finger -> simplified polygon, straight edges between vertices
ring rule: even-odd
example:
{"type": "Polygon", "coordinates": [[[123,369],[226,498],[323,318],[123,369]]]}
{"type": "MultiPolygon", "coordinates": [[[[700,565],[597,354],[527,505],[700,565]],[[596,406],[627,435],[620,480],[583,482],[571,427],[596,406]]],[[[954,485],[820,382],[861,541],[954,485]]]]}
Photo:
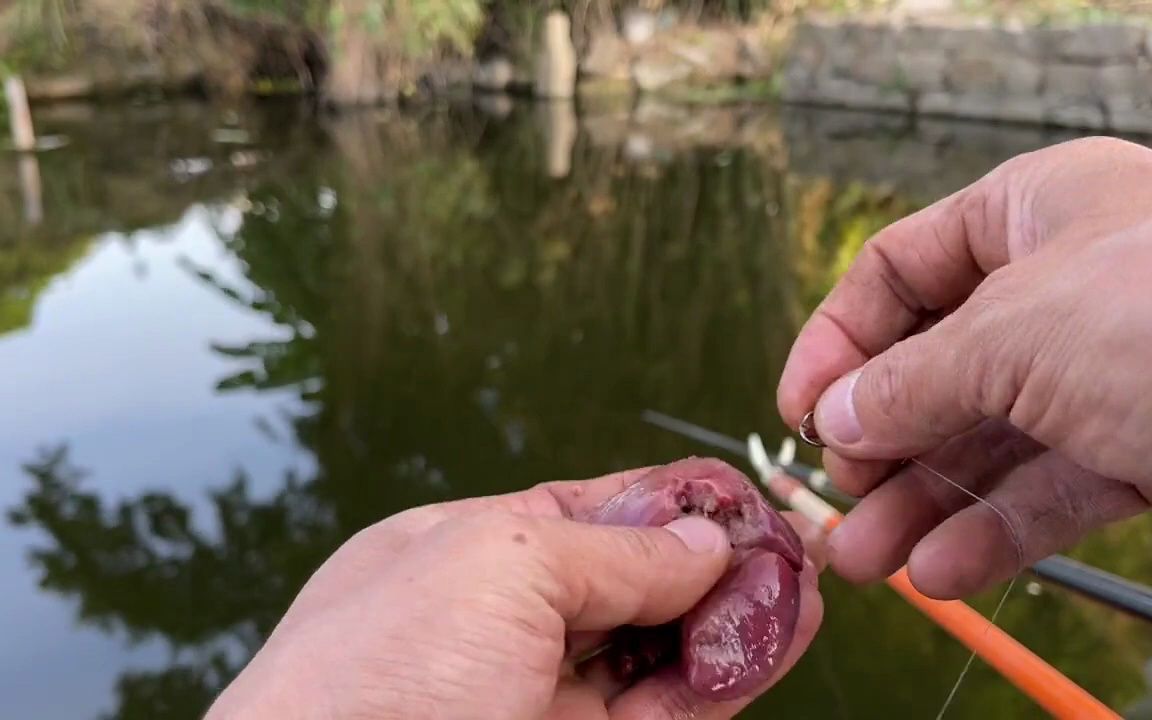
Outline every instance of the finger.
{"type": "Polygon", "coordinates": [[[917,456],[971,429],[987,418],[1005,417],[1018,396],[1040,350],[1051,341],[1051,327],[1023,322],[1019,318],[1043,316],[1051,300],[1022,292],[1025,280],[1038,275],[1030,270],[1041,258],[1034,256],[1018,262],[987,283],[954,313],[926,332],[902,340],[857,370],[837,380],[819,399],[815,413],[816,432],[832,452],[849,458],[879,460],[917,456]]]}
{"type": "Polygon", "coordinates": [[[952,483],[980,496],[1012,469],[1043,451],[1042,446],[1004,422],[989,420],[976,429],[923,456],[920,460],[947,480],[918,464],[908,464],[854,507],[831,535],[829,541],[832,566],[839,576],[856,583],[874,582],[889,576],[907,562],[914,547],[931,531],[949,516],[973,503],[973,497],[956,487],[952,483]]]}
{"type": "Polygon", "coordinates": [[[576,669],[581,679],[596,691],[600,699],[602,706],[606,706],[616,697],[626,689],[628,681],[622,678],[615,666],[605,655],[600,655],[576,669]]]}
{"type": "Polygon", "coordinates": [[[1076,544],[1087,532],[1106,524],[1147,512],[1150,504],[1133,486],[1086,471],[1054,451],[1049,451],[1015,469],[986,499],[997,509],[976,503],[944,521],[915,547],[908,562],[909,578],[920,591],[933,598],[952,599],[974,594],[1017,574],[1026,566],[1076,544]]]}
{"type": "Polygon", "coordinates": [[[609,498],[617,495],[656,468],[656,465],[613,473],[594,479],[546,482],[527,492],[545,493],[550,496],[564,517],[579,517],[594,509],[609,498]]]}
{"type": "MultiPolygon", "coordinates": [[[[1042,191],[1033,193],[1032,216],[1045,219],[1048,229],[1074,227],[1078,224],[1087,225],[1091,230],[1077,234],[1090,241],[1146,221],[1148,203],[1152,197],[1152,184],[1148,183],[1152,172],[1152,149],[1129,141],[1100,136],[1084,138],[1066,142],[1036,153],[1037,159],[1042,155],[1044,161],[1036,168],[1042,191]],[[1118,193],[1115,188],[1125,188],[1128,192],[1118,193]],[[1075,172],[1068,172],[1068,168],[1076,168],[1075,172]]],[[[1045,235],[1043,227],[1037,235],[1045,235]]]]}
{"type": "Polygon", "coordinates": [[[1006,211],[1005,185],[995,172],[969,187],[887,227],[866,243],[855,261],[802,329],[790,353],[778,387],[778,407],[788,425],[795,428],[825,390],[835,379],[857,368],[905,336],[927,316],[964,300],[989,272],[1007,263],[1008,256],[1002,219],[1006,211]]]}
{"type": "Polygon", "coordinates": [[[574,517],[593,509],[606,499],[616,495],[651,471],[653,466],[621,471],[595,478],[584,480],[556,481],[544,482],[526,490],[496,495],[463,499],[424,508],[424,510],[436,510],[408,528],[415,531],[426,530],[447,518],[491,510],[502,510],[529,515],[549,517],[574,517]]]}
{"type": "Polygon", "coordinates": [[[802,329],[789,357],[778,388],[778,405],[785,420],[794,428],[831,384],[908,335],[918,316],[962,302],[986,276],[1010,262],[1029,255],[1059,232],[1089,222],[1090,231],[1078,233],[1086,238],[1096,238],[1143,221],[1140,203],[1127,195],[1113,192],[1117,186],[1147,189],[1152,150],[1110,138],[1087,138],[1009,160],[970,187],[884,229],[867,243],[856,261],[802,329]]]}
{"type": "Polygon", "coordinates": [[[569,631],[609,630],[622,625],[657,625],[683,615],[707,593],[725,571],[731,554],[728,535],[720,525],[698,516],[681,517],[662,528],[602,526],[562,519],[520,517],[507,534],[515,544],[533,549],[536,560],[542,564],[548,581],[538,591],[565,621],[569,631]]]}
{"type": "Polygon", "coordinates": [[[854,497],[862,497],[894,473],[899,468],[899,463],[891,460],[870,460],[845,458],[826,447],[822,454],[824,470],[837,488],[854,497]]]}
{"type": "Polygon", "coordinates": [[[676,668],[668,668],[641,681],[623,693],[609,705],[610,717],[614,720],[682,720],[687,717],[696,720],[730,720],[757,697],[767,691],[788,673],[805,653],[814,638],[823,618],[823,603],[818,589],[816,569],[808,566],[801,575],[800,613],[792,643],[773,679],[749,698],[713,703],[700,697],[690,690],[676,668]]]}
{"type": "MultiPolygon", "coordinates": [[[[813,578],[826,567],[826,549],[827,536],[823,528],[808,520],[798,513],[789,511],[781,514],[794,528],[804,544],[805,555],[804,559],[806,575],[801,576],[813,578]]],[[[628,683],[620,678],[609,657],[610,653],[606,655],[598,655],[578,667],[581,676],[600,691],[606,700],[612,699],[628,687],[628,683]]],[[[588,644],[593,637],[602,642],[610,636],[606,633],[593,633],[585,632],[572,634],[582,638],[581,642],[588,644]]]]}
{"type": "Polygon", "coordinates": [[[573,664],[579,664],[592,655],[597,653],[605,647],[610,634],[602,631],[583,631],[567,633],[566,640],[565,659],[573,664]]]}
{"type": "Polygon", "coordinates": [[[552,703],[543,716],[549,720],[607,720],[608,714],[604,699],[594,686],[576,679],[564,678],[559,681],[552,703]]]}
{"type": "Polygon", "coordinates": [[[823,527],[809,520],[797,512],[788,511],[781,513],[795,529],[803,544],[805,553],[805,560],[812,565],[813,570],[818,574],[824,570],[827,565],[828,551],[827,546],[828,536],[823,527]]]}
{"type": "Polygon", "coordinates": [[[652,468],[638,468],[615,473],[591,480],[543,483],[527,490],[498,495],[463,499],[414,508],[401,512],[356,533],[317,572],[317,577],[304,588],[296,602],[299,607],[322,607],[338,599],[342,588],[355,586],[379,573],[379,568],[389,566],[391,559],[404,550],[419,536],[448,520],[493,511],[505,511],[531,516],[558,518],[573,516],[596,507],[605,499],[617,494],[649,472],[652,468]]]}
{"type": "MultiPolygon", "coordinates": [[[[804,544],[805,555],[802,576],[803,582],[814,583],[816,576],[826,567],[826,534],[824,529],[795,512],[784,512],[783,515],[794,528],[804,544]]],[[[580,667],[581,675],[589,682],[600,690],[605,698],[610,700],[629,687],[629,682],[622,681],[609,658],[601,654],[580,667]]],[[[673,641],[678,642],[678,636],[673,641]]]]}
{"type": "Polygon", "coordinates": [[[526,490],[488,496],[468,498],[415,508],[399,513],[361,532],[370,536],[369,542],[379,548],[386,547],[393,553],[403,549],[413,537],[428,531],[446,520],[491,511],[506,511],[520,514],[545,517],[573,517],[594,508],[607,498],[615,495],[651,471],[652,466],[622,471],[587,480],[577,481],[554,481],[542,483],[526,490]]]}

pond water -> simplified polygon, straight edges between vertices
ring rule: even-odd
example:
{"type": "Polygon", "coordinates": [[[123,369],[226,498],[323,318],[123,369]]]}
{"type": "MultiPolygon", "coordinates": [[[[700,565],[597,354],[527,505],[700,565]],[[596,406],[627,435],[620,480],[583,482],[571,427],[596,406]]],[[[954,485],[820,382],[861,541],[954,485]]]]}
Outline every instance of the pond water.
{"type": "MultiPolygon", "coordinates": [[[[70,144],[30,162],[0,157],[0,393],[4,411],[0,445],[0,702],[3,718],[196,718],[269,631],[308,575],[340,543],[366,524],[416,504],[524,488],[542,480],[586,477],[713,451],[641,422],[642,411],[654,408],[740,437],[754,429],[777,443],[787,433],[776,414],[773,389],[793,335],[865,239],[881,226],[974,179],[1010,155],[1064,139],[1038,130],[905,121],[883,116],[744,108],[595,107],[584,112],[496,103],[408,115],[365,113],[322,122],[295,106],[264,106],[233,116],[195,104],[51,108],[37,118],[41,131],[66,135],[70,144]]],[[[934,717],[968,655],[884,586],[855,588],[825,575],[826,622],[813,649],[790,676],[743,717],[934,717]]],[[[1001,616],[1006,629],[1113,706],[1123,708],[1147,692],[1139,670],[1152,653],[1150,629],[1055,589],[1019,583],[1001,616]]],[[[1110,570],[1152,582],[1152,523],[1142,518],[1094,535],[1073,554],[1110,570]]],[[[1037,707],[977,662],[948,717],[1039,717],[1037,707]]],[[[988,613],[1000,589],[972,601],[988,613]]]]}

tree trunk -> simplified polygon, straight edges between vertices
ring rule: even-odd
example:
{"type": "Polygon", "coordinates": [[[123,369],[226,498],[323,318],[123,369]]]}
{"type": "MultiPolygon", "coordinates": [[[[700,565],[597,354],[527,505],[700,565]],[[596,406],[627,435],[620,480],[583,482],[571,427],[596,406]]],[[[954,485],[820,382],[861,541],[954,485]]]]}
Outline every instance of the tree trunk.
{"type": "Polygon", "coordinates": [[[561,12],[552,12],[546,16],[543,28],[539,52],[536,59],[534,92],[538,97],[568,99],[574,97],[577,68],[577,59],[571,36],[571,24],[567,15],[561,12]]]}

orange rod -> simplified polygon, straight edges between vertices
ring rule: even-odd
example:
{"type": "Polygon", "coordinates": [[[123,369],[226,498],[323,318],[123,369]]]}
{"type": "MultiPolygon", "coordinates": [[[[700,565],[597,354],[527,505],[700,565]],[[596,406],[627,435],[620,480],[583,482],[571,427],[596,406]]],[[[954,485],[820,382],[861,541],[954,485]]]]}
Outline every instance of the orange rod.
{"type": "Polygon", "coordinates": [[[985,661],[1057,719],[1086,720],[1097,718],[1119,719],[1119,715],[962,601],[943,601],[930,598],[918,592],[910,582],[906,568],[902,568],[887,580],[888,584],[906,599],[985,661]]]}
{"type": "MultiPolygon", "coordinates": [[[[1093,720],[1097,718],[1119,720],[1120,716],[1056,669],[962,601],[943,601],[930,598],[917,591],[908,578],[906,567],[901,569],[887,579],[887,583],[910,603],[958,640],[1053,716],[1062,720],[1093,720]]],[[[779,472],[767,479],[767,487],[780,499],[830,530],[840,523],[844,516],[796,479],[779,472]],[[817,511],[811,515],[804,510],[813,508],[817,511]]]]}

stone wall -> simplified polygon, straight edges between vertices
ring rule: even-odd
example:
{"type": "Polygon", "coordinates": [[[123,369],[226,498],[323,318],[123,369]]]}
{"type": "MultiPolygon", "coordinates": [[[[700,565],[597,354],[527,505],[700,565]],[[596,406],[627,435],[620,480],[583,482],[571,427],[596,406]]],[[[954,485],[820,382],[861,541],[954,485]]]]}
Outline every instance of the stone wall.
{"type": "Polygon", "coordinates": [[[768,31],[765,27],[728,24],[701,26],[690,24],[671,24],[648,33],[627,32],[600,31],[592,34],[588,48],[581,62],[582,79],[589,84],[621,83],[640,93],[659,92],[671,86],[702,86],[737,83],[771,78],[773,69],[769,51],[768,31]]]}
{"type": "Polygon", "coordinates": [[[645,32],[594,32],[580,60],[580,83],[586,87],[609,84],[636,94],[657,93],[667,96],[676,86],[743,86],[752,90],[744,99],[765,98],[778,89],[786,102],[956,118],[993,120],[1122,133],[1152,133],[1152,23],[1135,20],[1069,25],[1031,25],[966,16],[907,12],[876,17],[832,16],[801,21],[787,34],[778,26],[744,26],[725,24],[704,27],[676,22],[652,22],[645,32]]]}
{"type": "MultiPolygon", "coordinates": [[[[624,13],[619,25],[599,26],[587,30],[578,58],[579,83],[582,95],[640,95],[680,89],[730,87],[755,81],[770,81],[774,76],[771,52],[775,25],[769,24],[742,24],[727,22],[704,25],[682,21],[669,12],[655,13],[633,10],[624,13]]],[[[529,91],[538,96],[526,79],[533,74],[532,68],[518,67],[508,56],[496,54],[479,58],[472,77],[474,87],[487,92],[529,91]]],[[[536,60],[538,65],[550,62],[548,52],[540,52],[536,60]]],[[[767,92],[760,93],[767,100],[767,92]]]]}
{"type": "Polygon", "coordinates": [[[797,26],[785,59],[783,91],[785,101],[864,109],[876,109],[918,114],[1022,122],[1115,132],[1152,132],[1152,29],[1136,21],[1069,27],[1001,25],[971,18],[910,20],[828,18],[808,20],[797,26]]]}

